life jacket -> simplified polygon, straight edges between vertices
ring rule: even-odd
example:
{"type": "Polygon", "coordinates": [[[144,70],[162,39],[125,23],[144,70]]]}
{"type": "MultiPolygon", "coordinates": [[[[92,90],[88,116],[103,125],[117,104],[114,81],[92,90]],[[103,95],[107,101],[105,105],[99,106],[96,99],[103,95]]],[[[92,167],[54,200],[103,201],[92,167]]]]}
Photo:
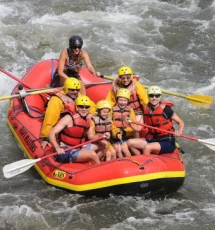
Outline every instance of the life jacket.
{"type": "Polygon", "coordinates": [[[92,117],[89,113],[85,119],[81,117],[77,112],[75,115],[72,115],[73,122],[73,126],[72,127],[68,127],[62,130],[59,135],[59,140],[68,145],[73,146],[80,144],[84,142],[85,142],[85,138],[87,133],[90,128],[91,122],[91,117],[92,117]]]}
{"type": "Polygon", "coordinates": [[[59,97],[62,101],[64,105],[64,107],[63,111],[60,112],[63,113],[69,112],[71,114],[75,114],[76,112],[75,100],[74,102],[73,99],[68,96],[65,94],[58,92],[60,93],[56,93],[55,96],[59,97]]]}
{"type": "MultiPolygon", "coordinates": [[[[143,108],[144,123],[151,126],[166,130],[167,131],[174,131],[173,124],[172,120],[167,118],[166,114],[164,113],[164,109],[166,106],[167,105],[162,103],[154,110],[152,110],[148,105],[143,108]]],[[[167,133],[157,130],[150,128],[148,128],[149,132],[153,137],[157,137],[169,135],[167,133]]]]}
{"type": "Polygon", "coordinates": [[[95,132],[98,133],[103,133],[110,132],[111,130],[111,120],[109,116],[108,118],[104,120],[98,115],[94,115],[92,118],[95,124],[95,132]]]}
{"type": "Polygon", "coordinates": [[[131,108],[130,106],[126,106],[123,110],[119,108],[119,105],[118,107],[117,105],[112,108],[112,119],[114,123],[114,124],[117,128],[124,129],[127,127],[129,127],[129,125],[124,122],[124,120],[127,116],[128,118],[130,113],[131,108]]]}
{"type": "MultiPolygon", "coordinates": [[[[136,84],[137,80],[138,79],[134,78],[131,83],[128,87],[126,87],[130,92],[130,97],[129,104],[133,109],[135,113],[140,112],[142,108],[142,106],[139,99],[137,95],[136,88],[136,84]]],[[[117,91],[122,87],[119,87],[119,86],[115,80],[112,85],[113,93],[114,91],[115,96],[117,95],[117,91]]]]}

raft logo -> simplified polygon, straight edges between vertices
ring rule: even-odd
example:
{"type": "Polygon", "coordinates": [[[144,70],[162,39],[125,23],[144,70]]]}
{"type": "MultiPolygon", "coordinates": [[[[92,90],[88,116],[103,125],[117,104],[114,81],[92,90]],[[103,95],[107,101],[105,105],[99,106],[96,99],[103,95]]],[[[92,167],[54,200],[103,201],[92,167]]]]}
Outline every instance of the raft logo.
{"type": "Polygon", "coordinates": [[[65,172],[59,170],[55,170],[53,173],[53,176],[54,178],[63,179],[65,178],[66,174],[65,172]]]}
{"type": "Polygon", "coordinates": [[[22,134],[23,138],[27,145],[33,153],[36,149],[37,147],[37,146],[34,142],[33,138],[32,140],[29,134],[28,133],[28,132],[25,127],[22,127],[19,132],[21,136],[22,134]]]}

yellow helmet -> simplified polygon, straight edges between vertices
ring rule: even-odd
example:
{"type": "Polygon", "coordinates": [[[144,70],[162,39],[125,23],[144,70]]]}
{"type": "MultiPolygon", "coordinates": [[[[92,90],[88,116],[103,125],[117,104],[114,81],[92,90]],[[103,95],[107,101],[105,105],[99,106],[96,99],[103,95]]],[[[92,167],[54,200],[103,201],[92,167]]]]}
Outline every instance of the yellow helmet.
{"type": "Polygon", "coordinates": [[[161,96],[162,92],[160,88],[161,87],[155,86],[151,86],[149,87],[147,93],[148,91],[148,95],[153,94],[160,94],[161,96]]]}
{"type": "Polygon", "coordinates": [[[91,106],[91,101],[89,97],[82,95],[81,95],[77,97],[76,102],[76,106],[83,105],[87,106],[91,106]]]}
{"type": "Polygon", "coordinates": [[[128,89],[124,88],[120,88],[117,92],[117,93],[116,97],[118,98],[119,97],[123,97],[128,99],[129,101],[130,99],[130,91],[128,89]]]}
{"type": "Polygon", "coordinates": [[[66,95],[68,93],[68,89],[76,89],[80,90],[81,86],[80,81],[75,78],[70,78],[72,77],[68,78],[67,78],[64,83],[64,91],[66,95]]]}
{"type": "Polygon", "coordinates": [[[105,100],[103,100],[99,101],[96,105],[96,110],[98,110],[102,109],[107,108],[111,110],[111,106],[112,107],[109,101],[105,100]]]}
{"type": "Polygon", "coordinates": [[[118,71],[118,75],[119,79],[122,75],[128,74],[132,75],[133,73],[132,69],[131,68],[127,66],[125,66],[121,67],[118,71]]]}

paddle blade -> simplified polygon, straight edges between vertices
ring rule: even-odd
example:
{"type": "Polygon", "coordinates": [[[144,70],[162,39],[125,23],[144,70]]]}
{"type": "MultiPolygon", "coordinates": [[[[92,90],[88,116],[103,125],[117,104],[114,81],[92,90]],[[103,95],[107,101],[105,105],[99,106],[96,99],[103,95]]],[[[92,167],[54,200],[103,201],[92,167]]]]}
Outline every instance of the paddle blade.
{"type": "Polygon", "coordinates": [[[18,161],[12,163],[4,166],[3,169],[3,173],[6,178],[10,178],[17,175],[22,173],[26,171],[31,167],[37,162],[41,160],[40,158],[36,159],[25,159],[18,161]]]}
{"type": "Polygon", "coordinates": [[[203,143],[209,148],[215,151],[215,138],[211,138],[209,139],[198,139],[199,142],[203,143]]]}
{"type": "Polygon", "coordinates": [[[210,105],[213,101],[213,97],[211,96],[202,95],[198,94],[196,94],[194,95],[186,96],[186,99],[192,104],[198,106],[202,106],[206,107],[210,105]]]}

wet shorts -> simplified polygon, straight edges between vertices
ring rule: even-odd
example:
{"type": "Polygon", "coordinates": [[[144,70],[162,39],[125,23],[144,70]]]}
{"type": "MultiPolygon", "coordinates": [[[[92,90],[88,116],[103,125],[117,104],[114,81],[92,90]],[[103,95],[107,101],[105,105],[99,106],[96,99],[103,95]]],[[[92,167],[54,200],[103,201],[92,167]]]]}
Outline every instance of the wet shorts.
{"type": "MultiPolygon", "coordinates": [[[[161,148],[160,152],[158,153],[160,154],[169,153],[173,153],[175,149],[175,138],[171,138],[170,140],[156,141],[157,142],[160,144],[161,148]]],[[[147,143],[151,143],[156,142],[152,139],[146,139],[147,143]]]]}
{"type": "Polygon", "coordinates": [[[69,147],[70,146],[64,146],[63,149],[65,150],[65,154],[60,154],[55,156],[55,160],[58,162],[63,163],[67,163],[76,162],[79,154],[81,150],[90,150],[91,148],[91,143],[90,143],[86,145],[82,148],[74,149],[66,151],[69,147]]]}
{"type": "Polygon", "coordinates": [[[115,145],[113,144],[118,144],[122,145],[122,143],[123,141],[123,143],[128,141],[128,139],[123,139],[121,143],[121,141],[117,139],[115,139],[111,141],[111,144],[115,145]]]}

